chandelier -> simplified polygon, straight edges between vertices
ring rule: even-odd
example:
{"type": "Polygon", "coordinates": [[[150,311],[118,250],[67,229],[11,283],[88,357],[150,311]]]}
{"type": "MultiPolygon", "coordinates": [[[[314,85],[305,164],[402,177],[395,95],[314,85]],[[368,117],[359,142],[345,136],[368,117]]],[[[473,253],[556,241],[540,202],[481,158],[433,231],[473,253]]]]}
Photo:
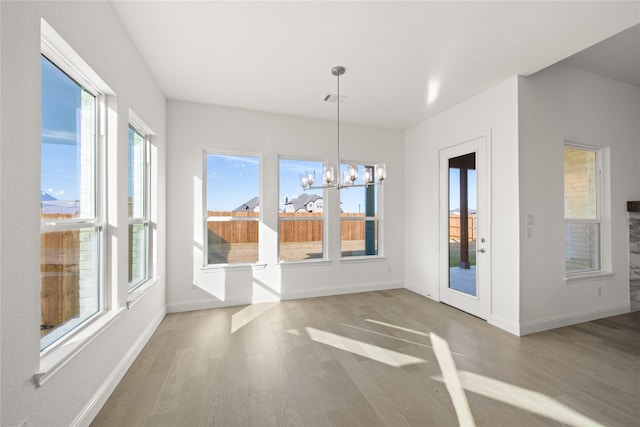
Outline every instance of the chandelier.
{"type": "Polygon", "coordinates": [[[337,96],[336,100],[337,108],[337,167],[338,175],[336,175],[336,169],[332,166],[327,165],[323,167],[322,185],[314,185],[316,182],[315,171],[306,171],[305,174],[300,176],[300,184],[304,190],[311,189],[322,189],[329,188],[342,189],[354,187],[367,187],[382,183],[386,177],[386,165],[383,163],[378,163],[373,166],[365,166],[362,180],[358,183],[358,165],[354,164],[348,164],[340,183],[340,112],[340,76],[344,75],[346,71],[345,67],[341,66],[334,66],[331,71],[332,75],[336,76],[337,80],[337,96]]]}

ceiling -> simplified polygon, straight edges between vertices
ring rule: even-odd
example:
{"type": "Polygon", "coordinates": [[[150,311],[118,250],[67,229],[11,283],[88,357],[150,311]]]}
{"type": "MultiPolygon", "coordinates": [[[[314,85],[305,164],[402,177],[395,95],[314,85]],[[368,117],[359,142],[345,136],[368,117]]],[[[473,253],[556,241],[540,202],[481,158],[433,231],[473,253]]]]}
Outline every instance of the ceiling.
{"type": "Polygon", "coordinates": [[[576,67],[627,83],[640,86],[640,24],[628,29],[582,51],[566,59],[565,62],[576,67]]]}
{"type": "MultiPolygon", "coordinates": [[[[346,74],[340,78],[341,94],[347,98],[341,105],[341,121],[385,128],[404,129],[490,88],[515,75],[529,75],[614,35],[640,22],[640,1],[494,2],[372,1],[244,2],[200,1],[184,2],[162,1],[115,1],[111,4],[167,98],[312,118],[335,120],[335,104],[322,101],[327,94],[336,92],[336,80],[330,69],[338,64],[347,68],[346,74]]],[[[634,74],[626,69],[638,65],[640,30],[636,28],[617,40],[607,41],[569,59],[573,65],[607,75],[612,72],[622,80],[640,85],[637,68],[634,74]]]]}

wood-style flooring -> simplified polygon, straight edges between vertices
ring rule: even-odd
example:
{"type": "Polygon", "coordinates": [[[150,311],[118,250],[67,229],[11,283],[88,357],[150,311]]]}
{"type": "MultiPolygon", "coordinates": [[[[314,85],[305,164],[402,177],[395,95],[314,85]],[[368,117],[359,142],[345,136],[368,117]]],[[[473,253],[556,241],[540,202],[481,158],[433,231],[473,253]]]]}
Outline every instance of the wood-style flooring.
{"type": "Polygon", "coordinates": [[[523,337],[515,337],[472,316],[403,289],[279,302],[174,314],[168,314],[96,418],[91,426],[448,426],[467,425],[488,426],[640,426],[640,311],[523,337]]]}

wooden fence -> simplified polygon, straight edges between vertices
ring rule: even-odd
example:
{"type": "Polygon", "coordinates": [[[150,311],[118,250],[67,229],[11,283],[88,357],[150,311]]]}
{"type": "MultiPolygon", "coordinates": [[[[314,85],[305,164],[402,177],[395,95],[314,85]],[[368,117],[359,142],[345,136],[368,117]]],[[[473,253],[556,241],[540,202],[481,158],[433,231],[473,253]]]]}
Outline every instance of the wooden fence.
{"type": "MultiPolygon", "coordinates": [[[[449,215],[449,236],[450,240],[455,240],[459,241],[461,237],[460,219],[460,215],[449,215]]],[[[476,239],[477,233],[477,221],[476,214],[472,214],[468,216],[468,240],[472,241],[476,239]]]]}
{"type": "Polygon", "coordinates": [[[41,334],[45,334],[48,330],[65,322],[79,313],[79,238],[80,232],[76,230],[61,231],[41,233],[41,334]]]}
{"type": "MultiPolygon", "coordinates": [[[[280,222],[279,238],[281,242],[305,242],[322,240],[322,213],[288,213],[280,212],[278,217],[291,219],[280,222]],[[302,220],[295,221],[296,217],[302,220]]],[[[210,243],[220,243],[224,242],[231,243],[258,243],[258,221],[239,221],[216,221],[208,222],[209,238],[210,243]]],[[[364,214],[348,213],[342,213],[340,218],[362,218],[361,222],[357,220],[342,221],[341,228],[341,240],[365,240],[365,227],[364,214]]],[[[208,216],[239,217],[259,217],[258,212],[219,212],[209,211],[208,216]]]]}

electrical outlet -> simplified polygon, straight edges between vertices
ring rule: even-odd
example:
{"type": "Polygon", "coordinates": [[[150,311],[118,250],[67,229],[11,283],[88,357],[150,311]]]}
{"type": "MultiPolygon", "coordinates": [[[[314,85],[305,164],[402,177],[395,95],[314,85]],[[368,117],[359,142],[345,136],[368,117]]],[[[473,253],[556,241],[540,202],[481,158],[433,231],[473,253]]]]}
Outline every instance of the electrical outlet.
{"type": "Polygon", "coordinates": [[[392,268],[390,267],[388,267],[387,272],[387,274],[391,274],[392,268]]]}
{"type": "Polygon", "coordinates": [[[602,295],[602,290],[601,286],[598,286],[597,291],[598,298],[599,297],[603,296],[602,295]]]}

